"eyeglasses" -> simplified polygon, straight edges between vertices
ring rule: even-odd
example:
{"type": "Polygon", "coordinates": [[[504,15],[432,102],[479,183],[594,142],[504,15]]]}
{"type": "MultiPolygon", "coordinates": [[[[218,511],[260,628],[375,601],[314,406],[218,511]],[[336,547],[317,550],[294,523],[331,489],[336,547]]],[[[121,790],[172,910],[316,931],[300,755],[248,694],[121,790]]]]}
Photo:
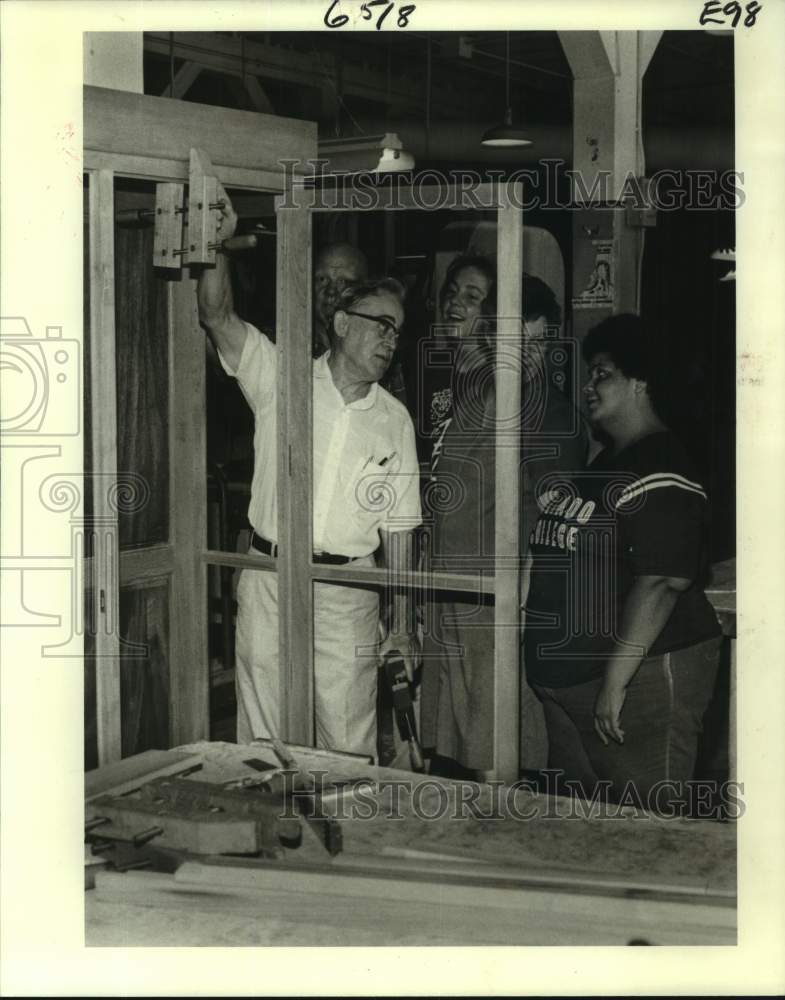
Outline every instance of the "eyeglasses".
{"type": "Polygon", "coordinates": [[[400,331],[389,317],[385,316],[378,316],[367,314],[361,312],[344,309],[343,312],[347,315],[362,318],[376,323],[381,329],[382,334],[391,338],[396,342],[400,335],[400,331]]]}

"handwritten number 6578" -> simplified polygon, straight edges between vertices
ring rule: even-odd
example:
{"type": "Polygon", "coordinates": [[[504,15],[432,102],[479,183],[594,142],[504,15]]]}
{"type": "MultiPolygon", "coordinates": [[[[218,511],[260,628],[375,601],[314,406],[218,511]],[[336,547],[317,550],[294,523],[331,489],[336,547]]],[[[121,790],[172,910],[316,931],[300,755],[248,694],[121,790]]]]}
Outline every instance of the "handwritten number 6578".
{"type": "MultiPolygon", "coordinates": [[[[395,3],[388,0],[368,0],[360,5],[362,19],[368,21],[373,19],[371,8],[381,6],[385,8],[379,16],[375,26],[376,30],[381,30],[383,24],[388,15],[395,8],[395,3]]],[[[332,14],[340,0],[333,0],[325,15],[324,20],[325,25],[330,28],[340,28],[348,22],[349,18],[347,14],[332,14]]],[[[407,4],[401,6],[398,12],[397,27],[407,27],[411,15],[416,8],[416,4],[407,4]]]]}

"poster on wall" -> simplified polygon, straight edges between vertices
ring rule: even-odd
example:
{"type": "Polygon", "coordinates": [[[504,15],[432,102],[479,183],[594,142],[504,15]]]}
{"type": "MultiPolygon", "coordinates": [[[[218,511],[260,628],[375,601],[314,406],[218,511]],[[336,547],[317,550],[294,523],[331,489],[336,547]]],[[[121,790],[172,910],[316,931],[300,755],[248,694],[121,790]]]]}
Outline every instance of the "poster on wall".
{"type": "Polygon", "coordinates": [[[592,246],[594,250],[594,259],[592,269],[586,278],[584,287],[572,300],[573,308],[594,308],[604,306],[613,307],[614,287],[613,246],[612,241],[602,240],[592,240],[592,246]]]}

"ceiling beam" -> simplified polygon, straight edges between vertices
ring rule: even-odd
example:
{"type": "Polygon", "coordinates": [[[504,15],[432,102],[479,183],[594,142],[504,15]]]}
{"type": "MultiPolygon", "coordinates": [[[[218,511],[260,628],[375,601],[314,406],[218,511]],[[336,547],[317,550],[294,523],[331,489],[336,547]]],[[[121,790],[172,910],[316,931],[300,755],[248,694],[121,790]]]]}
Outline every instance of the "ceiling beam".
{"type": "Polygon", "coordinates": [[[276,114],[269,99],[255,77],[249,76],[244,77],[229,75],[226,80],[226,84],[240,107],[266,114],[276,114]]]}
{"type": "MultiPolygon", "coordinates": [[[[175,33],[171,41],[169,32],[146,32],[144,36],[144,51],[169,58],[171,54],[178,58],[197,63],[204,68],[234,76],[255,75],[322,90],[337,76],[338,60],[331,53],[321,52],[317,56],[278,45],[218,33],[190,32],[175,33]]],[[[412,83],[403,75],[388,80],[388,74],[344,60],[342,64],[341,95],[354,96],[388,105],[393,103],[415,113],[423,113],[425,104],[424,86],[419,82],[412,83]]],[[[460,109],[456,109],[455,96],[437,85],[432,95],[432,112],[447,117],[466,112],[466,101],[462,99],[460,109]]],[[[472,103],[482,108],[484,94],[478,93],[472,103]]]]}
{"type": "Polygon", "coordinates": [[[262,87],[257,77],[250,75],[243,76],[243,83],[250,98],[253,106],[255,110],[261,113],[274,114],[275,110],[266,92],[262,87]]]}
{"type": "Polygon", "coordinates": [[[618,196],[627,175],[643,176],[645,172],[642,139],[642,79],[663,32],[658,31],[644,32],[565,31],[558,34],[574,76],[573,168],[583,176],[587,190],[592,190],[594,179],[606,170],[612,178],[610,196],[618,196]]]}
{"type": "Polygon", "coordinates": [[[186,61],[180,68],[175,75],[173,81],[165,87],[160,96],[165,97],[171,97],[175,99],[183,99],[185,95],[200,74],[203,67],[197,63],[192,61],[186,61]]]}

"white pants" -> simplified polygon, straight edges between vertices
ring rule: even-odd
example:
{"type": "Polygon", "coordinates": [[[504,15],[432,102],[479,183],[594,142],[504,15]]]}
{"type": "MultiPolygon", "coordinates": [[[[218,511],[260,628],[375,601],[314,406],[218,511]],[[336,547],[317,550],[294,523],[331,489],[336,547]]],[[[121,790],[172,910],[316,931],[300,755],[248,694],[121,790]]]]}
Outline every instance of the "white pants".
{"type": "MultiPolygon", "coordinates": [[[[314,583],[314,697],[317,746],[376,757],[376,695],[377,691],[379,602],[377,592],[361,588],[314,583]]],[[[280,736],[277,576],[275,572],[242,570],[237,592],[238,608],[236,648],[237,741],[245,744],[258,737],[268,738],[280,736]]],[[[375,566],[373,555],[353,561],[357,567],[375,566]]]]}

